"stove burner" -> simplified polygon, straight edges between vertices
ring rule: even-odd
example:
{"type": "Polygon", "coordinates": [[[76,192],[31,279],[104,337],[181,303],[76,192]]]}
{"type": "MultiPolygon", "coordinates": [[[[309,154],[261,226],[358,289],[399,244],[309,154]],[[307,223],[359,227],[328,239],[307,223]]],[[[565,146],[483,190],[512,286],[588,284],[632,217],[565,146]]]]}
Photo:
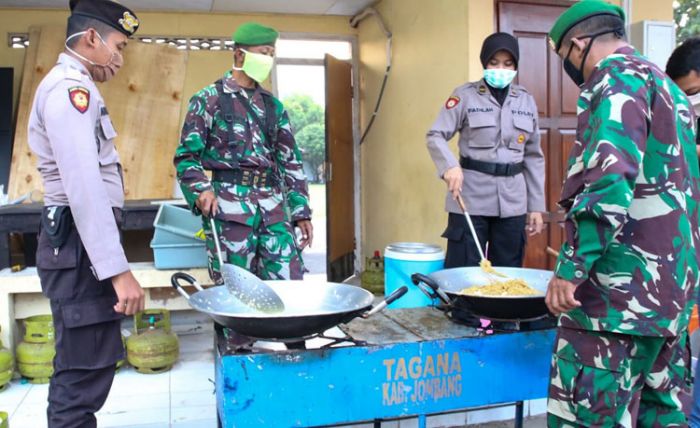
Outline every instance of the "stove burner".
{"type": "Polygon", "coordinates": [[[557,324],[556,318],[549,315],[541,318],[530,320],[483,320],[469,311],[462,308],[452,307],[442,305],[437,308],[442,310],[447,318],[454,322],[474,328],[483,334],[504,333],[522,331],[531,331],[555,328],[557,324]]]}
{"type": "Polygon", "coordinates": [[[358,346],[362,346],[367,345],[367,342],[352,338],[347,332],[343,331],[343,336],[339,337],[333,336],[328,336],[322,333],[316,334],[301,338],[283,339],[261,339],[245,336],[238,334],[232,330],[215,323],[215,341],[221,355],[248,354],[277,352],[279,351],[263,346],[258,342],[265,342],[282,343],[286,345],[288,351],[301,350],[306,350],[305,341],[311,339],[325,339],[331,341],[327,343],[310,349],[325,349],[337,347],[358,346]]]}

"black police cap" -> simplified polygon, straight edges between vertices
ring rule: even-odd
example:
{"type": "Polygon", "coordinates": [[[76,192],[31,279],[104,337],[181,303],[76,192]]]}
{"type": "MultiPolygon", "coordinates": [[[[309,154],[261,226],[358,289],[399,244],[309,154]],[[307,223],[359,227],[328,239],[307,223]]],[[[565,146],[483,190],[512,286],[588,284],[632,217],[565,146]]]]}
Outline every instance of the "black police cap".
{"type": "Polygon", "coordinates": [[[128,36],[132,36],[137,30],[139,25],[139,21],[133,11],[126,7],[114,1],[108,0],[70,0],[69,4],[72,15],[89,17],[101,21],[128,36]]]}

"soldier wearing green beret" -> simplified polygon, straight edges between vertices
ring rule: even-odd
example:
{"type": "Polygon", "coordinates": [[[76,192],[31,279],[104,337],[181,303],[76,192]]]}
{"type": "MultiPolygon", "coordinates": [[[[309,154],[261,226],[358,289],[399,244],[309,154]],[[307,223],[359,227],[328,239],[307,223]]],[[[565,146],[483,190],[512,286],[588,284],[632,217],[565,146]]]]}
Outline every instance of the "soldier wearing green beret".
{"type": "Polygon", "coordinates": [[[208,216],[214,216],[226,262],[245,268],[263,279],[301,279],[303,275],[301,250],[312,243],[313,235],[307,181],[303,170],[301,154],[293,136],[288,116],[281,102],[259,84],[267,79],[272,69],[278,32],[273,29],[256,23],[244,23],[233,34],[234,48],[233,67],[221,79],[199,91],[191,98],[174,161],[180,186],[189,205],[195,213],[201,213],[208,244],[210,275],[220,284],[221,278],[208,216]],[[301,230],[302,238],[298,246],[295,239],[295,227],[301,230]],[[204,173],[211,170],[211,179],[204,173]]]}
{"type": "Polygon", "coordinates": [[[626,43],[622,8],[599,0],[584,0],[573,5],[558,18],[550,33],[551,46],[564,61],[564,70],[582,90],[578,102],[578,122],[575,144],[569,156],[567,173],[559,205],[566,210],[566,237],[546,294],[546,304],[559,319],[552,365],[548,405],[548,427],[642,427],[687,426],[690,397],[690,358],[687,329],[699,276],[698,267],[700,176],[694,144],[695,125],[689,100],[662,70],[626,43]]]}

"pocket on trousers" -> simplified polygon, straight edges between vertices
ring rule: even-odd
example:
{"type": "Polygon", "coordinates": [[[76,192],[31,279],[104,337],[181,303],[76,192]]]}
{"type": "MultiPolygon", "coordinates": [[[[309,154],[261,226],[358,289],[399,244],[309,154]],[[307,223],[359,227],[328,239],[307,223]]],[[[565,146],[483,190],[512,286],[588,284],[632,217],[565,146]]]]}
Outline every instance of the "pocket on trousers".
{"type": "Polygon", "coordinates": [[[630,341],[623,338],[609,335],[601,336],[594,332],[560,328],[553,360],[555,373],[550,384],[548,411],[564,419],[587,426],[615,426],[619,417],[624,411],[623,404],[629,394],[629,385],[625,385],[629,366],[628,360],[630,341]]]}
{"type": "Polygon", "coordinates": [[[69,368],[81,368],[85,369],[105,367],[114,364],[123,357],[123,346],[120,331],[122,315],[117,313],[112,309],[117,300],[112,296],[105,296],[94,300],[78,302],[62,305],[61,309],[64,327],[62,334],[61,359],[64,365],[69,368]]]}
{"type": "Polygon", "coordinates": [[[117,302],[116,296],[107,295],[90,301],[76,302],[62,305],[62,315],[66,328],[74,328],[87,326],[120,319],[124,316],[114,311],[113,307],[117,302]]]}
{"type": "Polygon", "coordinates": [[[80,278],[78,266],[80,259],[81,244],[77,233],[74,229],[70,233],[64,244],[56,251],[51,245],[46,234],[42,231],[39,235],[36,259],[37,271],[44,295],[50,299],[58,299],[71,298],[77,294],[76,285],[80,278]]]}
{"type": "Polygon", "coordinates": [[[37,267],[40,269],[51,270],[72,269],[77,267],[78,263],[78,257],[80,244],[77,232],[73,229],[69,234],[64,244],[57,249],[52,247],[44,230],[39,235],[36,259],[37,267]]]}

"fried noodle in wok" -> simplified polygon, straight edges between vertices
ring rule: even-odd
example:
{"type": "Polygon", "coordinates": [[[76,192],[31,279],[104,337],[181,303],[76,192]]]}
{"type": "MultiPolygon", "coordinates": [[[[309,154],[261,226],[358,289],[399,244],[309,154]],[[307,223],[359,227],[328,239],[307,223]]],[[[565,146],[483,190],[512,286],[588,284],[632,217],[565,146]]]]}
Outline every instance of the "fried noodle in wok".
{"type": "Polygon", "coordinates": [[[512,280],[498,281],[493,281],[487,285],[479,286],[474,286],[462,289],[460,294],[479,296],[520,296],[539,295],[541,293],[528,285],[526,281],[522,279],[510,279],[512,280]]]}

